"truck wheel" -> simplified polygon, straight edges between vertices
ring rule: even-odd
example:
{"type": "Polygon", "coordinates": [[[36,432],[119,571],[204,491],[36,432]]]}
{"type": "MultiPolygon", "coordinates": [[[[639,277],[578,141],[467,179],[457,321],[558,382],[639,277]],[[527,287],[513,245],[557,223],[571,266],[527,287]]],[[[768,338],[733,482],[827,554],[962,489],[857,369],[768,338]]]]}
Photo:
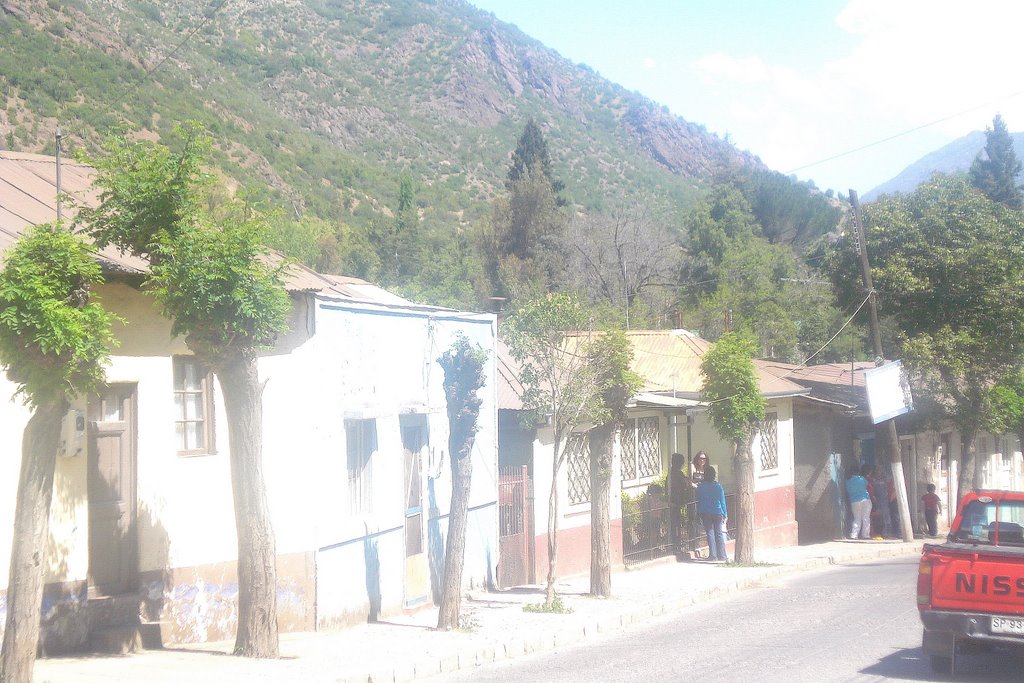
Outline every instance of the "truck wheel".
{"type": "Polygon", "coordinates": [[[953,662],[952,657],[936,655],[930,655],[930,663],[932,671],[937,674],[950,675],[952,674],[952,666],[953,662]]]}

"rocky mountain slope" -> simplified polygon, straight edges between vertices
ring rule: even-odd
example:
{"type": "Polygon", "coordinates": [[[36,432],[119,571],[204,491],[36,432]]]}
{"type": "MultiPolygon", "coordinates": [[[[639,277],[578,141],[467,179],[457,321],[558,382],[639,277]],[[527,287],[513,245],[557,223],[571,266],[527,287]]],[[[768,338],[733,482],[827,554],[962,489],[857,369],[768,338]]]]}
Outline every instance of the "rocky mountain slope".
{"type": "Polygon", "coordinates": [[[687,203],[700,179],[727,167],[760,165],[759,160],[645,98],[605,80],[587,66],[574,64],[514,28],[459,0],[0,0],[0,146],[26,151],[52,151],[54,129],[59,124],[71,146],[92,148],[116,126],[126,121],[149,135],[164,135],[176,124],[191,118],[206,124],[216,138],[218,166],[241,187],[269,188],[271,199],[292,209],[338,220],[371,220],[392,210],[402,173],[412,177],[423,221],[467,224],[481,218],[503,180],[508,157],[527,118],[537,118],[546,133],[557,174],[564,179],[569,200],[584,208],[598,208],[620,197],[651,193],[678,208],[687,203]]]}

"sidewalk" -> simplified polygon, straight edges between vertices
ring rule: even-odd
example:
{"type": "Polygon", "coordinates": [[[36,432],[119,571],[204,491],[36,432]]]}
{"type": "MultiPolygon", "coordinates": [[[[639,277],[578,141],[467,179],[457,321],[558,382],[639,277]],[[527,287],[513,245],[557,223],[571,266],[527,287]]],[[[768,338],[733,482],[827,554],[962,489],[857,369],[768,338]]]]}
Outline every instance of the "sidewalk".
{"type": "Polygon", "coordinates": [[[281,634],[279,660],[256,660],[227,656],[234,642],[202,643],[122,656],[92,655],[37,660],[34,681],[95,683],[113,681],[180,682],[304,681],[318,683],[399,683],[562,646],[601,632],[612,632],[711,598],[758,586],[770,577],[839,563],[919,554],[923,541],[837,541],[807,546],[756,550],[757,567],[735,567],[699,562],[658,561],[640,568],[612,574],[612,599],[589,598],[589,577],[585,575],[559,580],[556,589],[573,612],[568,614],[525,613],[523,604],[543,602],[543,587],[531,586],[496,592],[476,591],[465,598],[462,609],[463,631],[445,633],[432,630],[437,618],[436,608],[334,632],[281,634]]]}

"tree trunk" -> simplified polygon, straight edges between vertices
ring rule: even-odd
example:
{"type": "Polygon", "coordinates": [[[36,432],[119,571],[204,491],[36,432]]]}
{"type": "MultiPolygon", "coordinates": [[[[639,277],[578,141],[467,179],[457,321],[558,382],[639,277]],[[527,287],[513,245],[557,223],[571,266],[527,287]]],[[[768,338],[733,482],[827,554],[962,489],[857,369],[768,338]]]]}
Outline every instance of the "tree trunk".
{"type": "Polygon", "coordinates": [[[458,628],[462,594],[461,589],[465,550],[465,542],[472,471],[472,449],[474,441],[473,435],[457,434],[454,429],[449,440],[450,461],[452,473],[452,496],[444,563],[444,571],[437,629],[446,631],[458,628]]]}
{"type": "Polygon", "coordinates": [[[49,517],[52,499],[56,457],[61,431],[61,422],[68,405],[62,400],[37,406],[23,433],[22,454],[15,513],[9,580],[6,599],[7,611],[2,647],[2,664],[0,680],[9,683],[30,683],[33,678],[33,669],[39,640],[41,608],[45,575],[45,550],[47,546],[49,517]]]}
{"type": "Polygon", "coordinates": [[[735,441],[735,469],[738,488],[736,511],[736,539],[734,555],[734,562],[746,564],[754,562],[754,473],[752,450],[752,444],[754,435],[752,431],[744,439],[735,441]]]}
{"type": "Polygon", "coordinates": [[[276,597],[276,545],[267,500],[262,464],[262,386],[259,382],[255,354],[240,353],[214,366],[223,391],[228,424],[232,487],[234,499],[238,552],[238,623],[234,653],[242,656],[262,658],[277,658],[279,651],[276,597]]]}
{"type": "Polygon", "coordinates": [[[549,496],[548,507],[547,534],[548,564],[545,593],[545,607],[550,607],[554,604],[555,594],[554,585],[556,578],[556,573],[558,542],[557,536],[558,526],[559,501],[558,490],[561,459],[558,450],[559,436],[555,435],[555,450],[552,465],[552,478],[549,496]]]}
{"type": "Polygon", "coordinates": [[[590,434],[591,533],[590,595],[606,597],[611,597],[610,499],[610,495],[615,424],[607,423],[595,427],[590,434]]]}
{"type": "Polygon", "coordinates": [[[960,457],[958,476],[957,504],[970,491],[976,487],[977,482],[976,475],[976,429],[967,429],[962,432],[962,449],[960,457]]]}

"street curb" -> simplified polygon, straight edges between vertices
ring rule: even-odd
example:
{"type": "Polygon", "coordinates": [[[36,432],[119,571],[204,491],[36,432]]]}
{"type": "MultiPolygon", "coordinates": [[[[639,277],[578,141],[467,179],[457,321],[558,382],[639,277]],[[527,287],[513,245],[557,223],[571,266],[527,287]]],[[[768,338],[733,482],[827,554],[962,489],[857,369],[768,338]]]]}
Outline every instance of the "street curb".
{"type": "Polygon", "coordinates": [[[363,676],[357,676],[340,679],[338,683],[401,683],[453,672],[473,669],[484,664],[552,651],[571,644],[583,641],[597,634],[613,634],[697,604],[755,588],[769,578],[833,566],[842,563],[907,556],[920,553],[921,546],[903,541],[862,548],[848,553],[835,553],[799,560],[791,564],[777,564],[763,567],[759,574],[701,589],[686,591],[667,600],[657,602],[643,601],[624,604],[619,614],[602,616],[571,626],[544,632],[527,638],[513,637],[482,649],[470,646],[438,659],[430,659],[412,666],[396,667],[389,673],[385,670],[363,676]]]}

